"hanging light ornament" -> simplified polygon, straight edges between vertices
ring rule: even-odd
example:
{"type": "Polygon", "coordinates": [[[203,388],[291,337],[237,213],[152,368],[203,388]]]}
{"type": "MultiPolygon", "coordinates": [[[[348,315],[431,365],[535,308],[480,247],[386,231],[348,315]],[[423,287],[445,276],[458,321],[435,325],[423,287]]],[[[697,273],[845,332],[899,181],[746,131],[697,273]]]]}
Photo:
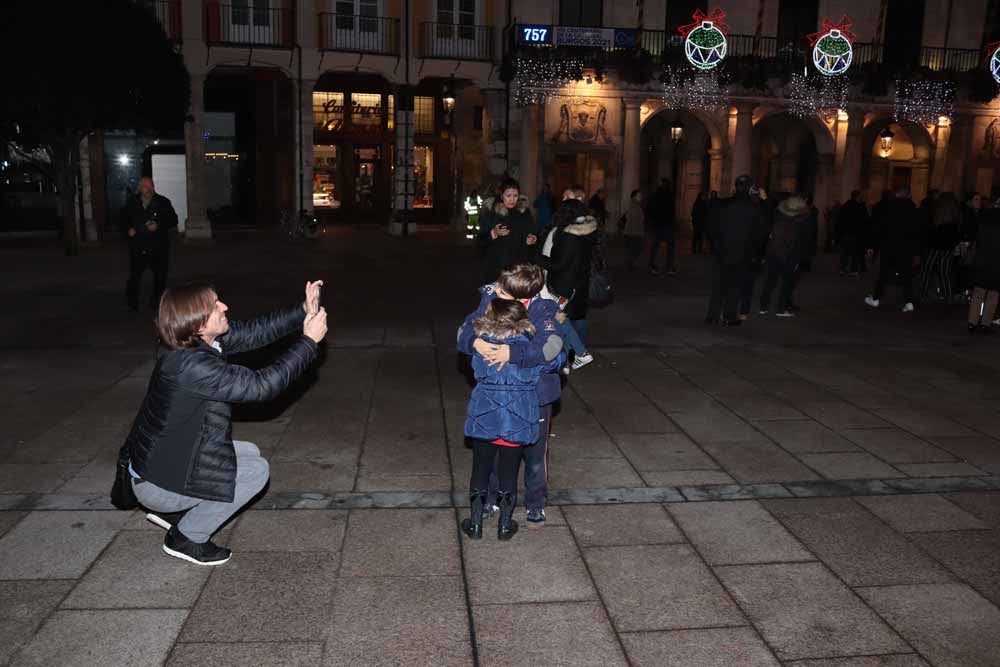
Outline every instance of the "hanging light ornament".
{"type": "Polygon", "coordinates": [[[515,104],[522,106],[542,103],[558,89],[583,77],[583,62],[575,58],[555,58],[518,56],[515,60],[514,95],[515,104]]]}
{"type": "Polygon", "coordinates": [[[811,86],[805,73],[794,73],[786,89],[785,93],[790,102],[789,112],[799,118],[804,118],[817,114],[817,99],[816,90],[811,86]]]}
{"type": "Polygon", "coordinates": [[[813,48],[813,63],[818,71],[827,76],[838,76],[846,73],[851,64],[853,56],[853,49],[852,45],[857,37],[851,32],[852,22],[848,16],[844,15],[836,25],[828,19],[824,19],[822,31],[807,35],[813,48]]]}
{"type": "Polygon", "coordinates": [[[842,109],[846,109],[849,85],[846,77],[823,77],[819,83],[819,88],[815,90],[816,108],[818,112],[824,115],[834,114],[842,109]]]}
{"type": "Polygon", "coordinates": [[[1000,83],[1000,43],[994,43],[989,46],[992,54],[989,63],[990,70],[994,80],[1000,83]]]}
{"type": "Polygon", "coordinates": [[[692,66],[700,70],[711,70],[718,66],[725,57],[727,50],[727,42],[728,26],[723,22],[727,14],[717,7],[707,15],[700,10],[696,10],[692,16],[694,23],[682,26],[677,29],[685,39],[684,45],[686,58],[692,66]]]}
{"type": "Polygon", "coordinates": [[[916,81],[896,81],[894,107],[894,116],[897,121],[903,120],[925,125],[937,125],[941,118],[951,118],[954,111],[955,85],[949,81],[939,81],[920,80],[916,81]]]}
{"type": "Polygon", "coordinates": [[[725,107],[727,95],[725,89],[719,85],[716,72],[696,71],[693,75],[686,76],[668,66],[661,77],[663,94],[662,98],[665,107],[671,109],[692,109],[714,113],[725,107]]]}

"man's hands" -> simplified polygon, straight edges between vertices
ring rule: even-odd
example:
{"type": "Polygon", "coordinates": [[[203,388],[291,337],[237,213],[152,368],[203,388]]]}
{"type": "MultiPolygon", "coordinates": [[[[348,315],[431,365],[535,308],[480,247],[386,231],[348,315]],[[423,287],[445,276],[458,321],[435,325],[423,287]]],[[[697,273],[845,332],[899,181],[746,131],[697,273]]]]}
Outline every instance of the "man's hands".
{"type": "Polygon", "coordinates": [[[316,314],[320,309],[319,301],[321,289],[324,284],[322,280],[312,282],[307,282],[305,288],[305,300],[303,307],[306,313],[307,317],[316,314]]]}
{"type": "Polygon", "coordinates": [[[564,311],[558,311],[555,316],[556,320],[561,324],[564,324],[568,319],[568,317],[564,311]]]}
{"type": "Polygon", "coordinates": [[[311,339],[317,344],[321,342],[325,336],[328,330],[327,323],[327,314],[324,308],[320,307],[317,312],[307,315],[304,322],[303,329],[303,334],[311,339]]]}
{"type": "Polygon", "coordinates": [[[145,226],[149,232],[154,233],[157,231],[158,227],[157,223],[152,221],[148,221],[145,226]]]}
{"type": "Polygon", "coordinates": [[[499,365],[499,370],[510,361],[510,349],[509,345],[498,345],[487,342],[481,339],[476,339],[473,344],[474,350],[480,354],[487,362],[489,366],[499,365]]]}

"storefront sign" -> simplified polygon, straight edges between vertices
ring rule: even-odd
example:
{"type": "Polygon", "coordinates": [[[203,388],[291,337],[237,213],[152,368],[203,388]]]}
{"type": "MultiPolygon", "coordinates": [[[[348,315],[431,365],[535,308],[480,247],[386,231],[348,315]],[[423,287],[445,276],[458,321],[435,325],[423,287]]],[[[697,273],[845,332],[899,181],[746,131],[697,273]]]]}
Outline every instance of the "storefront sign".
{"type": "Polygon", "coordinates": [[[555,45],[560,46],[573,46],[608,49],[614,44],[614,29],[567,26],[555,26],[554,31],[555,45]]]}
{"type": "Polygon", "coordinates": [[[546,25],[519,25],[517,28],[516,38],[519,43],[533,45],[552,45],[553,41],[553,37],[552,26],[546,25]]]}

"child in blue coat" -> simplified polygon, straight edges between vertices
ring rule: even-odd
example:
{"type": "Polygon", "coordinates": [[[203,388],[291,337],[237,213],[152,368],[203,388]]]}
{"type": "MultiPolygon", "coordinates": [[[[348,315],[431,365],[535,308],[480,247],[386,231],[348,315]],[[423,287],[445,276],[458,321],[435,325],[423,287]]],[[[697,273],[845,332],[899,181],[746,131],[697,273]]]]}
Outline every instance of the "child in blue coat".
{"type": "MultiPolygon", "coordinates": [[[[482,535],[482,521],[488,492],[489,478],[495,462],[499,488],[498,495],[499,512],[498,539],[509,540],[517,532],[518,524],[512,517],[516,503],[517,481],[523,446],[533,446],[539,438],[539,406],[537,388],[540,376],[558,369],[563,361],[563,353],[545,365],[521,366],[514,363],[491,364],[477,351],[472,360],[476,381],[470,400],[464,434],[473,441],[473,465],[470,483],[470,517],[462,521],[462,529],[471,539],[480,539],[482,535]]],[[[483,316],[473,321],[472,328],[476,337],[494,345],[514,345],[530,341],[535,336],[535,329],[528,317],[527,309],[520,301],[497,299],[490,304],[483,316]]]]}

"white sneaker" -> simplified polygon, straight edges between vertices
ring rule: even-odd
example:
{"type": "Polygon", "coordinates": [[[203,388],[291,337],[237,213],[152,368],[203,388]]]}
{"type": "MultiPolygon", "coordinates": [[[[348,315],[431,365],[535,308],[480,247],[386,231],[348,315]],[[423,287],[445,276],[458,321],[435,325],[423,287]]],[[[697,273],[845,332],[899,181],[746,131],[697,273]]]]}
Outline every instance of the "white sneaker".
{"type": "Polygon", "coordinates": [[[902,312],[907,313],[912,312],[915,310],[914,305],[912,302],[908,302],[902,307],[902,312]]]}
{"type": "Polygon", "coordinates": [[[877,309],[880,305],[880,300],[870,295],[865,297],[865,303],[869,306],[877,309]]]}
{"type": "Polygon", "coordinates": [[[783,311],[776,312],[776,316],[780,318],[792,318],[796,316],[794,312],[787,310],[783,311]]]}
{"type": "Polygon", "coordinates": [[[999,318],[992,320],[992,324],[996,326],[1000,326],[1000,318],[999,318]]]}
{"type": "Polygon", "coordinates": [[[593,356],[589,353],[584,353],[586,354],[576,356],[572,364],[572,370],[579,370],[593,361],[593,356]]]}

